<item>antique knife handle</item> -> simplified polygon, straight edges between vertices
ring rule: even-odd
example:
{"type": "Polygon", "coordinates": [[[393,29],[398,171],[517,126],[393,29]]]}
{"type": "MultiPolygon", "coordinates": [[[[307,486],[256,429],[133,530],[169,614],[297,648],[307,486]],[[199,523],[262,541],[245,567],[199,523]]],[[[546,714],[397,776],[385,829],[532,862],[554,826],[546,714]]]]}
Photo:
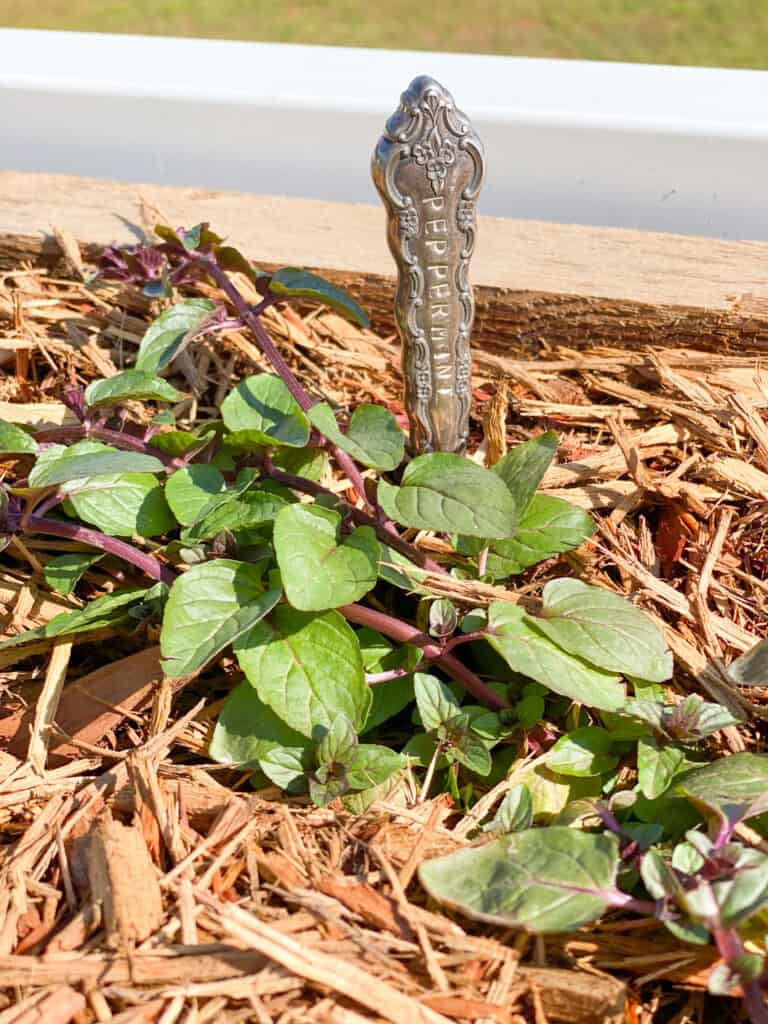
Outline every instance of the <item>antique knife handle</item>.
{"type": "Polygon", "coordinates": [[[387,211],[387,239],[399,272],[394,314],[402,343],[406,409],[410,424],[411,446],[415,454],[433,451],[462,452],[468,440],[471,393],[470,335],[474,314],[474,297],[467,275],[476,237],[476,202],[484,174],[483,146],[466,116],[456,108],[451,94],[430,76],[418,76],[402,95],[399,108],[388,120],[372,157],[372,177],[387,211]]]}

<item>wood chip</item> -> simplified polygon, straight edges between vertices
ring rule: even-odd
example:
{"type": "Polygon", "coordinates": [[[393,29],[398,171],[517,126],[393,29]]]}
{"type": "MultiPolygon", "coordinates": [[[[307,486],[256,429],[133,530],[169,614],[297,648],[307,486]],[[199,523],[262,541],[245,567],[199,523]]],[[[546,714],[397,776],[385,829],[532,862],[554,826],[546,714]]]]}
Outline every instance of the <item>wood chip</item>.
{"type": "Polygon", "coordinates": [[[108,944],[114,948],[126,948],[147,938],[159,927],[163,914],[162,898],[156,870],[152,862],[142,833],[134,826],[125,826],[106,812],[95,823],[90,834],[87,855],[88,872],[92,899],[101,905],[108,944]]]}

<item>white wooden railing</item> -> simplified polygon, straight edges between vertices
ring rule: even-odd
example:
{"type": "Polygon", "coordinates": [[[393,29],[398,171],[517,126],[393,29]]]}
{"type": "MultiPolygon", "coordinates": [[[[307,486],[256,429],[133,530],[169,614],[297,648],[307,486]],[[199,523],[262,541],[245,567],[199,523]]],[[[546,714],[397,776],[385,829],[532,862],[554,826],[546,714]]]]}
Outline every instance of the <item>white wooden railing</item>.
{"type": "Polygon", "coordinates": [[[428,73],[442,81],[473,120],[487,147],[488,176],[479,207],[485,214],[735,238],[768,239],[768,72],[687,68],[107,35],[0,30],[0,168],[365,202],[376,202],[367,169],[371,150],[401,91],[416,74],[428,73]]]}

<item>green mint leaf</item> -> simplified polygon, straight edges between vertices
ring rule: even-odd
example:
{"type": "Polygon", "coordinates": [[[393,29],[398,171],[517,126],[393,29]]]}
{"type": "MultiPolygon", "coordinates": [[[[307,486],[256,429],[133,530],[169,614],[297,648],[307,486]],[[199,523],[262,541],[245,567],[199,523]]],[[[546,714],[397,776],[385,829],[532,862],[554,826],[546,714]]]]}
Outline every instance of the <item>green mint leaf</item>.
{"type": "Polygon", "coordinates": [[[555,431],[548,431],[541,435],[514,447],[493,466],[492,470],[502,479],[509,489],[517,507],[521,514],[526,510],[556,452],[558,441],[558,437],[555,431]]]}
{"type": "MultiPolygon", "coordinates": [[[[419,767],[426,768],[430,763],[437,748],[437,741],[434,734],[416,733],[405,744],[401,752],[410,762],[419,767]]],[[[441,755],[438,760],[437,768],[443,768],[446,764],[445,758],[441,755]]]]}
{"type": "Polygon", "coordinates": [[[225,481],[222,473],[216,467],[206,464],[188,466],[178,470],[169,476],[165,488],[166,499],[175,518],[182,526],[187,526],[194,522],[213,497],[225,490],[225,481]]]}
{"type": "Polygon", "coordinates": [[[350,419],[347,433],[343,434],[339,428],[333,411],[328,403],[322,402],[313,406],[308,413],[310,421],[327,439],[365,466],[382,471],[391,471],[399,465],[404,456],[405,436],[392,413],[382,406],[370,404],[363,404],[355,408],[350,419]]]}
{"type": "Polygon", "coordinates": [[[224,270],[242,273],[254,283],[263,275],[255,267],[239,250],[232,246],[217,246],[216,253],[216,258],[219,265],[224,270]]]}
{"type": "Polygon", "coordinates": [[[358,744],[352,752],[350,757],[346,764],[346,776],[348,785],[351,790],[363,791],[377,787],[384,783],[405,766],[405,761],[402,755],[387,747],[373,744],[358,744]]]}
{"type": "Polygon", "coordinates": [[[531,827],[533,820],[533,802],[529,787],[521,782],[513,786],[505,796],[493,819],[483,826],[483,831],[491,831],[506,834],[522,831],[531,827]]]}
{"type": "Polygon", "coordinates": [[[84,397],[87,406],[96,407],[103,404],[115,404],[129,400],[156,401],[161,402],[176,403],[182,400],[183,395],[168,382],[152,373],[145,370],[129,369],[116,374],[111,377],[94,381],[86,388],[84,397]]]}
{"type": "Polygon", "coordinates": [[[738,724],[740,720],[734,716],[724,707],[718,704],[706,702],[695,693],[676,705],[664,705],[648,700],[634,700],[627,703],[624,712],[647,723],[655,731],[671,739],[683,742],[703,739],[728,726],[738,724]]]}
{"type": "Polygon", "coordinates": [[[619,855],[618,841],[614,835],[585,833],[564,826],[518,832],[480,847],[464,849],[421,865],[418,877],[433,898],[478,920],[539,933],[571,931],[598,918],[610,904],[615,893],[615,881],[619,855]]]}
{"type": "Polygon", "coordinates": [[[606,730],[598,727],[589,726],[571,730],[556,742],[547,758],[547,766],[553,771],[561,775],[570,775],[578,777],[601,775],[615,768],[618,763],[618,757],[610,753],[612,738],[606,730]]]}
{"type": "Polygon", "coordinates": [[[181,536],[184,542],[195,542],[208,540],[225,531],[235,533],[273,522],[280,511],[296,500],[290,491],[270,481],[258,482],[252,478],[211,498],[208,504],[202,508],[194,522],[184,529],[181,536]]]}
{"type": "Polygon", "coordinates": [[[89,568],[105,556],[101,553],[96,554],[86,553],[69,553],[49,559],[44,568],[44,576],[47,584],[55,591],[64,595],[71,594],[79,581],[89,568]]]}
{"type": "Polygon", "coordinates": [[[223,420],[231,435],[228,439],[228,443],[247,447],[281,445],[303,448],[308,442],[310,435],[310,422],[280,377],[266,372],[243,379],[223,401],[220,409],[223,420]]]}
{"type": "Polygon", "coordinates": [[[467,458],[449,453],[431,453],[416,457],[406,468],[399,488],[381,479],[378,486],[378,500],[386,515],[403,526],[489,538],[504,538],[513,536],[518,520],[517,510],[510,493],[500,478],[467,458]]]}
{"type": "Polygon", "coordinates": [[[575,579],[558,579],[548,582],[544,589],[542,610],[532,621],[537,628],[565,650],[607,671],[637,676],[643,679],[658,682],[668,679],[672,672],[672,655],[661,632],[650,617],[623,598],[603,588],[589,585],[575,579]]]}
{"type": "Polygon", "coordinates": [[[369,326],[368,317],[358,303],[344,291],[322,277],[304,270],[288,267],[279,270],[270,277],[269,288],[274,295],[282,297],[301,297],[316,300],[344,315],[364,328],[369,326]]]}
{"type": "Polygon", "coordinates": [[[171,679],[198,671],[230,644],[237,640],[274,607],[281,595],[279,590],[263,591],[260,570],[248,564],[224,558],[191,567],[174,582],[171,588],[163,620],[160,642],[164,670],[171,679]]]}
{"type": "Polygon", "coordinates": [[[534,495],[522,516],[516,534],[511,540],[497,541],[492,544],[487,563],[486,574],[493,579],[501,579],[521,573],[527,568],[546,559],[578,547],[595,532],[595,523],[587,512],[564,500],[543,495],[534,495]]]}
{"type": "Polygon", "coordinates": [[[56,446],[45,451],[38,459],[29,476],[29,487],[34,488],[45,488],[98,476],[132,473],[161,473],[164,468],[159,459],[139,452],[121,451],[93,442],[82,441],[67,448],[56,446]]]}
{"type": "Polygon", "coordinates": [[[266,752],[259,760],[259,768],[274,784],[290,794],[295,794],[307,792],[306,763],[308,759],[306,749],[300,746],[294,747],[288,747],[278,746],[266,752]]]}
{"type": "Polygon", "coordinates": [[[397,801],[404,788],[401,779],[396,774],[380,784],[365,790],[349,792],[342,797],[342,803],[346,811],[358,817],[362,815],[376,802],[380,800],[397,801]]]}
{"type": "Polygon", "coordinates": [[[551,821],[579,801],[599,798],[601,794],[601,781],[599,776],[583,777],[561,776],[549,770],[546,765],[534,765],[522,771],[518,778],[520,782],[528,786],[532,800],[534,821],[551,821]]]}
{"type": "Polygon", "coordinates": [[[0,651],[39,639],[66,635],[110,627],[130,621],[130,610],[143,602],[154,588],[125,588],[95,599],[80,609],[58,614],[45,625],[37,628],[28,630],[0,641],[0,651]]]}
{"type": "Polygon", "coordinates": [[[205,321],[216,308],[216,303],[203,298],[189,298],[181,301],[165,310],[155,319],[146,332],[140,344],[134,369],[154,374],[167,367],[183,348],[189,335],[205,321]]]}
{"type": "Polygon", "coordinates": [[[272,750],[285,747],[297,749],[310,746],[308,741],[284,723],[269,706],[263,703],[254,688],[245,680],[233,690],[220,713],[209,747],[209,754],[214,761],[246,769],[257,768],[261,759],[272,750]]]}
{"type": "Polygon", "coordinates": [[[218,432],[215,427],[211,428],[209,420],[202,426],[193,431],[172,430],[159,433],[150,438],[149,445],[170,456],[178,458],[183,457],[191,457],[192,453],[202,450],[215,438],[218,432]]]}
{"type": "Polygon", "coordinates": [[[314,738],[318,726],[327,729],[337,715],[344,714],[358,731],[364,725],[370,707],[370,691],[366,684],[360,650],[355,634],[344,618],[335,610],[319,614],[307,613],[282,605],[275,609],[268,621],[262,621],[237,641],[235,649],[241,667],[261,698],[293,729],[310,738],[314,738]]]}
{"type": "Polygon", "coordinates": [[[527,730],[533,728],[537,723],[543,719],[545,711],[545,702],[544,697],[538,694],[528,694],[521,699],[515,706],[515,712],[522,728],[527,730]]]}
{"type": "Polygon", "coordinates": [[[330,461],[327,453],[324,449],[317,447],[308,447],[297,449],[284,447],[275,450],[272,457],[274,466],[285,472],[315,482],[321,483],[330,469],[330,461]]]}
{"type": "Polygon", "coordinates": [[[702,867],[705,862],[705,858],[696,848],[691,842],[686,841],[678,844],[673,849],[671,861],[672,867],[676,870],[684,874],[693,875],[702,867]]]}
{"type": "Polygon", "coordinates": [[[637,718],[649,725],[655,731],[661,732],[663,729],[664,718],[666,709],[665,706],[655,701],[642,699],[643,700],[632,700],[628,701],[622,710],[624,714],[637,718]]]}
{"type": "Polygon", "coordinates": [[[713,996],[729,996],[734,994],[734,989],[741,988],[745,980],[755,980],[763,973],[765,958],[758,954],[745,954],[731,963],[722,962],[713,967],[707,978],[707,991],[713,996]]]}
{"type": "Polygon", "coordinates": [[[349,791],[349,786],[344,768],[331,770],[329,767],[323,766],[309,776],[309,790],[310,798],[317,807],[325,807],[335,800],[341,797],[349,791]]]}
{"type": "Polygon", "coordinates": [[[712,893],[720,911],[720,920],[725,927],[733,927],[752,916],[768,904],[768,856],[756,849],[743,848],[736,859],[733,869],[733,875],[722,880],[710,883],[712,893]]]}
{"type": "Polygon", "coordinates": [[[730,726],[741,724],[743,720],[735,716],[725,707],[716,703],[706,702],[696,695],[691,695],[698,704],[695,724],[692,729],[693,739],[702,739],[730,726]]]}
{"type": "Polygon", "coordinates": [[[282,509],[274,521],[274,547],[286,595],[291,605],[299,610],[318,611],[356,602],[372,589],[377,582],[380,547],[373,527],[359,526],[340,541],[341,516],[335,512],[315,506],[296,503],[282,509]]]}
{"type": "Polygon", "coordinates": [[[680,905],[684,905],[685,897],[685,892],[680,881],[667,860],[658,849],[653,847],[645,852],[640,864],[640,872],[643,883],[650,896],[654,899],[659,900],[669,898],[680,905]]]}
{"type": "Polygon", "coordinates": [[[701,925],[697,925],[691,921],[665,921],[664,926],[671,933],[681,942],[689,942],[698,946],[708,946],[712,941],[712,937],[707,929],[701,925]]]}
{"type": "Polygon", "coordinates": [[[146,473],[126,473],[89,477],[70,483],[64,509],[67,513],[95,526],[103,533],[113,536],[129,536],[138,535],[149,538],[161,535],[174,528],[176,523],[166,501],[163,489],[154,476],[146,473]]]}
{"type": "Polygon", "coordinates": [[[384,722],[396,716],[414,701],[413,676],[407,676],[387,683],[372,686],[371,690],[373,698],[369,717],[364,728],[361,732],[365,734],[371,732],[384,722]]]}
{"type": "Polygon", "coordinates": [[[422,650],[414,645],[404,644],[395,648],[391,642],[380,633],[375,630],[364,627],[357,630],[357,637],[360,645],[365,671],[369,673],[378,673],[393,669],[404,668],[412,671],[422,659],[422,650]]]}
{"type": "Polygon", "coordinates": [[[16,424],[0,421],[0,455],[25,454],[36,454],[38,450],[37,441],[25,430],[16,424]]]}
{"type": "Polygon", "coordinates": [[[643,737],[638,741],[637,756],[638,782],[640,790],[647,799],[651,800],[660,796],[668,790],[674,778],[685,762],[685,753],[676,746],[666,743],[661,747],[653,737],[643,737]]]}
{"type": "Polygon", "coordinates": [[[453,720],[446,723],[444,727],[451,737],[452,742],[445,748],[445,756],[449,762],[456,761],[472,772],[483,777],[490,773],[492,766],[491,756],[487,745],[483,738],[470,726],[467,714],[461,714],[453,720]]]}
{"type": "Polygon", "coordinates": [[[677,781],[676,789],[689,799],[698,808],[707,814],[744,820],[762,813],[766,810],[764,803],[765,795],[768,790],[768,756],[744,752],[718,759],[700,768],[689,771],[677,781]]]}
{"type": "Polygon", "coordinates": [[[488,642],[507,662],[512,669],[546,686],[551,690],[574,701],[607,711],[616,711],[623,706],[625,698],[624,690],[615,675],[602,671],[567,653],[536,628],[539,620],[529,620],[522,607],[503,601],[497,601],[490,604],[488,620],[491,631],[487,637],[488,642]]]}
{"type": "Polygon", "coordinates": [[[446,598],[440,598],[431,602],[429,606],[428,622],[429,622],[428,630],[430,637],[445,638],[450,636],[457,630],[459,618],[458,611],[450,600],[446,598]]]}
{"type": "Polygon", "coordinates": [[[380,542],[381,556],[379,567],[379,577],[397,587],[408,592],[430,594],[420,585],[424,577],[424,572],[405,556],[385,543],[380,542]]]}
{"type": "Polygon", "coordinates": [[[318,743],[316,750],[316,761],[319,766],[337,763],[345,765],[352,756],[358,744],[357,733],[353,725],[345,715],[339,714],[334,718],[329,727],[318,743]]]}
{"type": "Polygon", "coordinates": [[[763,687],[768,685],[768,638],[760,641],[731,663],[727,670],[727,674],[736,685],[747,687],[754,686],[763,687]]]}
{"type": "Polygon", "coordinates": [[[418,710],[424,729],[428,732],[434,731],[454,718],[461,710],[458,702],[449,688],[435,676],[425,673],[414,673],[414,692],[418,710]]]}
{"type": "Polygon", "coordinates": [[[189,252],[194,252],[201,249],[209,249],[220,244],[223,240],[219,235],[210,230],[208,222],[203,222],[187,230],[179,231],[177,236],[185,249],[189,252]]]}

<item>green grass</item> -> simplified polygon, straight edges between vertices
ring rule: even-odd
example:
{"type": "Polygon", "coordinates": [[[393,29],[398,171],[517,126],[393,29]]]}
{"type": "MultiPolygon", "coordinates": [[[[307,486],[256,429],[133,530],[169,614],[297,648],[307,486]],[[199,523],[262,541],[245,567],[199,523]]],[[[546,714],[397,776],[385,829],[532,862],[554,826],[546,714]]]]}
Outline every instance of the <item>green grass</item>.
{"type": "Polygon", "coordinates": [[[3,26],[153,34],[389,48],[402,48],[661,63],[768,68],[768,4],[763,0],[465,0],[425,0],[421,8],[430,14],[418,14],[419,0],[303,0],[283,3],[261,0],[71,0],[0,0],[0,22],[3,26]]]}

